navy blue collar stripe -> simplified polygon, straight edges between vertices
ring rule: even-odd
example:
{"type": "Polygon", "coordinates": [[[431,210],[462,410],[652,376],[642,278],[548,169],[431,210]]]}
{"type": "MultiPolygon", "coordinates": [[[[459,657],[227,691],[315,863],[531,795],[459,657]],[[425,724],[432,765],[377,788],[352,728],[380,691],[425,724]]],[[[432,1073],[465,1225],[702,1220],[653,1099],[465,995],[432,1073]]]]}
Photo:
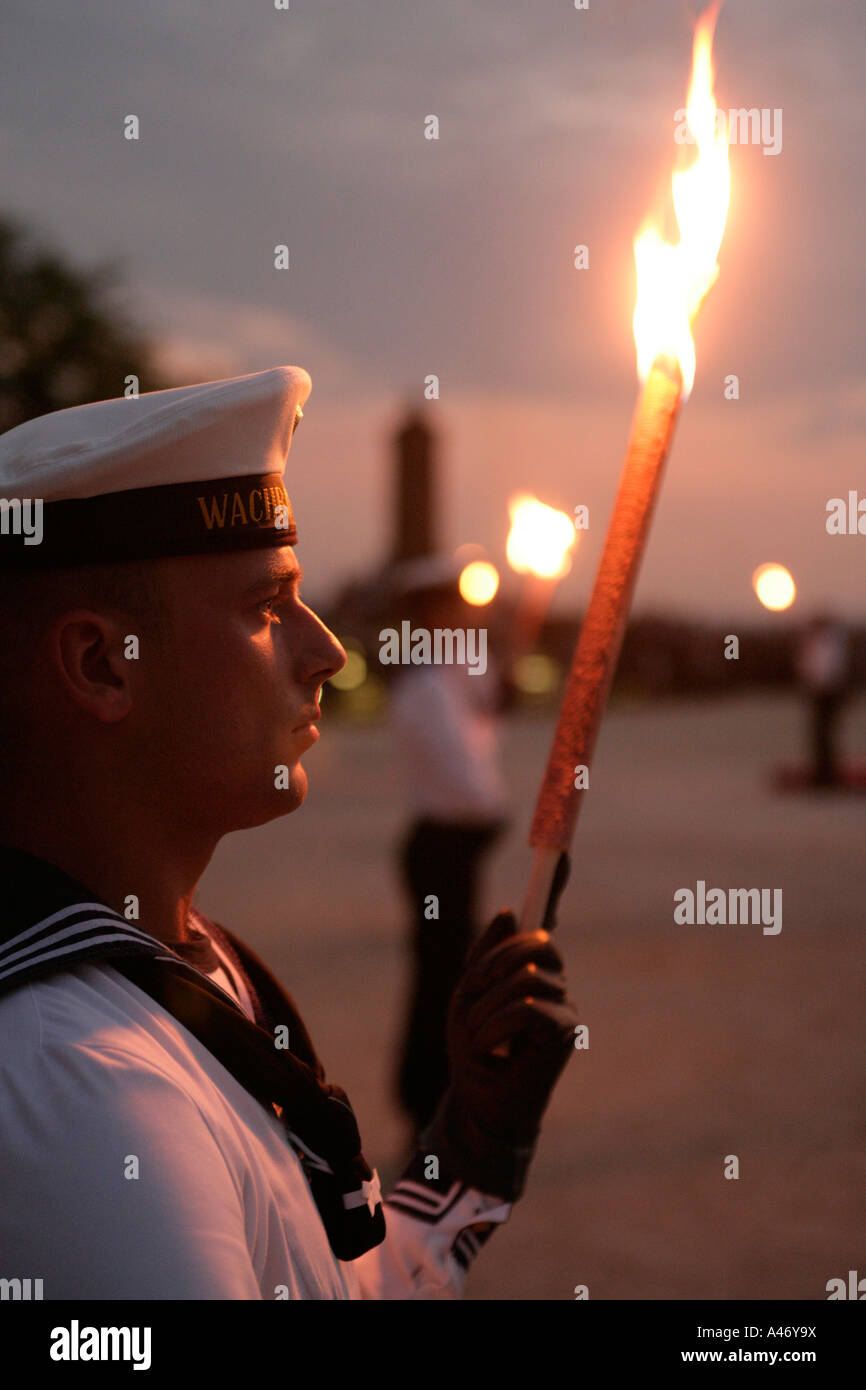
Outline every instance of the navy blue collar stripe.
{"type": "Polygon", "coordinates": [[[239,1011],[243,1011],[233,996],[182,958],[167,950],[163,943],[125,921],[120,915],[100,904],[86,903],[63,909],[7,941],[0,950],[0,982],[24,970],[38,970],[42,973],[55,962],[72,953],[78,953],[80,964],[86,964],[89,954],[105,960],[107,945],[121,945],[127,951],[133,946],[161,961],[166,961],[190,974],[218,997],[229,1002],[239,1011]],[[57,931],[49,931],[52,924],[85,910],[98,910],[109,915],[89,918],[57,931]],[[13,949],[29,938],[29,944],[23,949],[13,949]],[[108,927],[115,929],[108,934],[103,930],[108,927]]]}
{"type": "Polygon", "coordinates": [[[50,954],[76,938],[80,938],[90,932],[111,927],[114,936],[118,939],[139,941],[159,950],[159,943],[145,933],[129,928],[120,918],[110,917],[90,917],[80,922],[31,940],[24,946],[19,945],[29,933],[24,933],[8,941],[0,952],[0,966],[16,960],[50,954]]]}
{"type": "Polygon", "coordinates": [[[0,953],[4,954],[10,949],[26,941],[42,937],[59,922],[86,913],[92,918],[96,913],[100,918],[109,917],[121,927],[137,930],[111,909],[100,903],[78,903],[65,908],[39,920],[2,943],[0,953]]]}
{"type": "MultiPolygon", "coordinates": [[[[87,952],[91,951],[93,955],[105,955],[105,947],[112,943],[124,946],[125,953],[129,953],[131,943],[126,935],[115,933],[93,934],[84,938],[79,937],[63,946],[43,953],[28,953],[25,958],[14,963],[0,962],[0,981],[26,971],[35,970],[43,971],[57,961],[59,967],[65,956],[76,955],[82,964],[87,964],[87,952]]],[[[145,948],[140,946],[143,954],[145,948]]]]}

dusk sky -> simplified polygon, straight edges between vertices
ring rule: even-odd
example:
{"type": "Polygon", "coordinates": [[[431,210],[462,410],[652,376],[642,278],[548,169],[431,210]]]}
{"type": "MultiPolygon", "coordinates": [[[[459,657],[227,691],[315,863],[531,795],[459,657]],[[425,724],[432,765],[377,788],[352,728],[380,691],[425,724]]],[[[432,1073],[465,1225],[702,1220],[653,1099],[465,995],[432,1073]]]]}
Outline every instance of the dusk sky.
{"type": "MultiPolygon", "coordinates": [[[[124,302],[159,344],[175,385],[296,362],[310,370],[314,385],[287,471],[311,598],[327,599],[341,581],[379,561],[389,540],[388,436],[406,403],[419,405],[442,437],[444,545],[479,542],[503,565],[508,494],[523,488],[568,511],[586,503],[591,523],[557,601],[565,607],[585,603],[616,488],[637,387],[631,326],[634,291],[632,239],[653,206],[663,206],[676,158],[674,112],[685,104],[694,9],[680,0],[592,0],[584,12],[567,0],[440,0],[425,5],[404,0],[293,0],[287,12],[267,0],[74,0],[5,0],[1,19],[0,152],[3,174],[1,209],[84,267],[115,261],[128,289],[124,302]],[[424,404],[424,377],[439,375],[441,399],[424,404]],[[290,270],[274,269],[275,244],[289,245],[290,270]],[[589,246],[589,269],[573,268],[574,245],[589,246]],[[141,121],[139,141],[123,138],[128,113],[141,121]],[[424,139],[425,116],[439,117],[440,139],[424,139]]],[[[823,604],[862,620],[866,537],[827,535],[827,500],[865,491],[863,11],[856,0],[725,0],[716,32],[717,105],[782,111],[778,153],[748,144],[731,147],[732,203],[716,283],[696,327],[697,380],[678,430],[634,606],[742,623],[762,616],[749,584],[755,566],[776,559],[792,569],[800,594],[788,622],[823,604]],[[740,400],[725,400],[724,378],[739,376],[740,400]]]]}

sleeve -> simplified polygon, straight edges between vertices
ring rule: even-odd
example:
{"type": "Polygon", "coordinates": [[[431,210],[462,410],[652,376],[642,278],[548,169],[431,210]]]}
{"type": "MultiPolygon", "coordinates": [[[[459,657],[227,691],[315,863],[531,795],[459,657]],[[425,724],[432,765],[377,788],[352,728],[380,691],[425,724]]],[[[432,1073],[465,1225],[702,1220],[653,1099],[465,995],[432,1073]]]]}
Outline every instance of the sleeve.
{"type": "Polygon", "coordinates": [[[203,1112],[174,1080],[133,1055],[107,1048],[78,1046],[37,1050],[27,1071],[0,1071],[0,1104],[4,1113],[0,1149],[0,1248],[7,1271],[42,1278],[45,1299],[185,1299],[261,1299],[246,1240],[242,1188],[203,1112]]]}
{"type": "Polygon", "coordinates": [[[386,1241],[354,1262],[362,1298],[380,1300],[460,1299],[470,1263],[498,1224],[505,1222],[511,1213],[511,1204],[443,1176],[424,1176],[430,1169],[429,1158],[419,1150],[385,1202],[386,1241]]]}

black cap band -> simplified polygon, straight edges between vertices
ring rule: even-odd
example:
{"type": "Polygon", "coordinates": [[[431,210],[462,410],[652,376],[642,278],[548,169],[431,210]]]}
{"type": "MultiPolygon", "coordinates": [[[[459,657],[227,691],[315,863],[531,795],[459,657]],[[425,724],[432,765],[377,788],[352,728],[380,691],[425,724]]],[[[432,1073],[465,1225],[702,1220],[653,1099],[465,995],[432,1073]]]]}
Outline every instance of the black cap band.
{"type": "MultiPolygon", "coordinates": [[[[296,544],[297,536],[292,509],[280,473],[267,473],[140,488],[81,499],[64,499],[41,503],[41,540],[37,543],[20,532],[21,509],[14,500],[0,499],[0,571],[27,571],[70,567],[103,562],[120,563],[168,556],[217,553],[296,544]]],[[[29,517],[37,499],[29,499],[29,517]]]]}

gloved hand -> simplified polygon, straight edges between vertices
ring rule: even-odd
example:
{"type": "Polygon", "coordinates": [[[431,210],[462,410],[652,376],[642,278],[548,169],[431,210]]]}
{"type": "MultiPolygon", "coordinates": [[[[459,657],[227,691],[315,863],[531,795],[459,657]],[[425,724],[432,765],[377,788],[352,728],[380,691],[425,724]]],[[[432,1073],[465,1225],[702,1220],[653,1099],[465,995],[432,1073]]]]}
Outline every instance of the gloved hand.
{"type": "Polygon", "coordinates": [[[550,1094],[573,1049],[577,1014],[567,997],[561,958],[548,932],[520,933],[514,913],[502,912],[495,918],[474,948],[452,999],[446,1032],[451,1080],[435,1116],[419,1140],[423,1152],[438,1155],[443,1171],[485,1192],[513,1202],[521,1194],[550,1094]],[[494,1055],[492,1050],[506,1044],[507,1055],[494,1055]]]}

